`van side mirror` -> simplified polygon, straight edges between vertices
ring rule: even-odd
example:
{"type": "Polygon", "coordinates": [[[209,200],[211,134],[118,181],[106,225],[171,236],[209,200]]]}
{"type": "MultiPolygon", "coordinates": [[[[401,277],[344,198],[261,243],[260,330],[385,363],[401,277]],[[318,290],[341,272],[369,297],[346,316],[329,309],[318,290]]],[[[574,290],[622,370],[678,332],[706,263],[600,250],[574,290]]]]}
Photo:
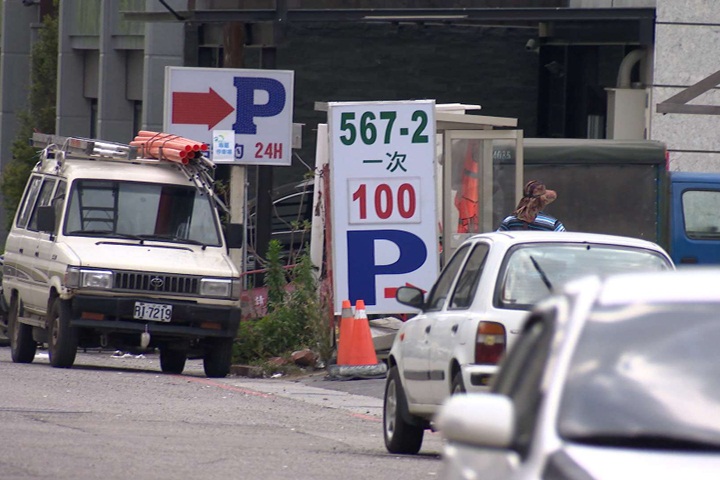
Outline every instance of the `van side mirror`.
{"type": "Polygon", "coordinates": [[[244,225],[237,223],[227,223],[225,234],[227,247],[230,248],[242,248],[243,244],[244,234],[244,225]]]}
{"type": "Polygon", "coordinates": [[[55,231],[56,222],[56,218],[55,209],[51,204],[47,206],[39,206],[36,211],[37,217],[37,226],[39,231],[44,232],[49,232],[51,233],[55,231]]]}

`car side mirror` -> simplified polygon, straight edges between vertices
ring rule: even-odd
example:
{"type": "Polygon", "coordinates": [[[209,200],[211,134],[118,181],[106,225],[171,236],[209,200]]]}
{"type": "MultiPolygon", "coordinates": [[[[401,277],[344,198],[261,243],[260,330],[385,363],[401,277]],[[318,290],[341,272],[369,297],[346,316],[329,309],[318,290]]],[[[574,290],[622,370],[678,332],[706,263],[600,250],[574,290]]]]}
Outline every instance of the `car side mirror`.
{"type": "Polygon", "coordinates": [[[244,225],[237,223],[227,223],[225,234],[227,247],[232,249],[233,248],[242,248],[243,244],[244,230],[244,225]]]}
{"type": "Polygon", "coordinates": [[[424,295],[422,290],[416,287],[402,286],[396,290],[396,300],[400,303],[414,308],[421,309],[424,307],[424,295]]]}
{"type": "Polygon", "coordinates": [[[510,449],[512,445],[516,419],[512,401],[508,396],[492,393],[470,393],[461,395],[453,395],[443,404],[436,418],[436,425],[442,436],[450,442],[464,444],[482,448],[497,449],[510,449]]]}
{"type": "Polygon", "coordinates": [[[37,217],[37,226],[39,231],[44,232],[54,232],[56,223],[56,219],[55,208],[50,205],[46,206],[39,206],[36,211],[37,217]]]}

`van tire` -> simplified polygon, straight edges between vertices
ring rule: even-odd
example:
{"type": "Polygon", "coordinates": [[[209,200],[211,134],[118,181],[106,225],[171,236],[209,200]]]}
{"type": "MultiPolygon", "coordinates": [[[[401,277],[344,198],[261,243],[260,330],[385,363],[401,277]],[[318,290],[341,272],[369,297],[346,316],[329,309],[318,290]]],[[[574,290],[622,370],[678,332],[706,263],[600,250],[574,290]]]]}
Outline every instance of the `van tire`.
{"type": "Polygon", "coordinates": [[[421,447],[424,435],[424,426],[419,422],[411,424],[408,420],[412,418],[408,410],[406,397],[402,385],[397,366],[392,366],[387,375],[383,406],[383,429],[385,446],[388,452],[398,454],[417,454],[421,447]]]}
{"type": "Polygon", "coordinates": [[[187,354],[185,350],[175,349],[168,347],[160,347],[160,365],[162,373],[171,374],[181,374],[184,370],[187,358],[187,354]]]}
{"type": "Polygon", "coordinates": [[[55,298],[52,303],[48,320],[48,345],[49,361],[52,366],[56,368],[72,368],[76,357],[78,345],[78,335],[76,327],[70,327],[71,311],[69,302],[61,300],[60,298],[55,298]]]}
{"type": "Polygon", "coordinates": [[[225,377],[229,374],[232,357],[233,338],[215,338],[205,340],[205,350],[203,360],[204,371],[207,377],[212,378],[221,378],[225,377]]]}
{"type": "Polygon", "coordinates": [[[31,363],[34,359],[37,349],[37,344],[33,338],[31,326],[18,321],[21,312],[20,302],[17,295],[13,294],[11,301],[8,316],[8,320],[11,352],[11,356],[14,363],[31,363]]]}

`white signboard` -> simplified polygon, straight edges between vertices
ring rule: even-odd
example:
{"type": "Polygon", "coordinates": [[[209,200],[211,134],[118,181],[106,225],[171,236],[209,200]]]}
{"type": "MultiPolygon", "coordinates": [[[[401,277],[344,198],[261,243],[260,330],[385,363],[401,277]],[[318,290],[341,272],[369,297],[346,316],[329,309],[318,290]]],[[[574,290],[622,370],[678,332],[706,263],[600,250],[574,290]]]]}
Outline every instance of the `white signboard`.
{"type": "Polygon", "coordinates": [[[217,161],[245,165],[291,165],[294,72],[281,70],[228,69],[212,68],[166,67],[165,88],[164,131],[206,143],[210,148],[214,145],[213,130],[234,131],[233,154],[228,160],[219,155],[217,161]]]}
{"type": "Polygon", "coordinates": [[[364,300],[368,314],[410,313],[417,311],[395,301],[395,292],[399,286],[413,285],[429,291],[438,274],[438,230],[435,218],[435,101],[426,101],[328,103],[328,116],[330,139],[330,156],[334,294],[335,312],[340,313],[342,300],[364,300]]]}

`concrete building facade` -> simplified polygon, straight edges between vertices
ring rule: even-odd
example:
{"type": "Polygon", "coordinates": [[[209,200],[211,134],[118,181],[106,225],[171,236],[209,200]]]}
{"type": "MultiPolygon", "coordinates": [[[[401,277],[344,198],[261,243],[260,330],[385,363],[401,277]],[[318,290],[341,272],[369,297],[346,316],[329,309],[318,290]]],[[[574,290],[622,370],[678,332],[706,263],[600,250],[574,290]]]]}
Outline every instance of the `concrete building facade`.
{"type": "MultiPolygon", "coordinates": [[[[314,125],[325,119],[312,108],[315,101],[434,98],[440,103],[463,102],[483,105],[483,114],[518,118],[526,136],[569,136],[577,138],[648,138],[667,142],[672,170],[719,170],[720,142],[716,133],[719,116],[709,109],[701,113],[658,113],[658,105],[720,70],[720,60],[715,54],[720,44],[720,14],[714,8],[715,0],[558,0],[550,5],[590,12],[637,12],[639,20],[623,31],[596,25],[596,37],[582,37],[585,23],[573,31],[572,16],[558,30],[543,19],[491,26],[461,24],[326,23],[292,24],[287,30],[287,39],[277,50],[277,67],[296,71],[296,122],[305,124],[302,155],[311,166],[314,152],[314,125]]],[[[202,25],[179,21],[131,21],[123,12],[142,11],[169,14],[161,3],[153,0],[61,0],[59,10],[59,59],[56,133],[127,142],[139,129],[162,130],[165,66],[222,66],[222,29],[215,25],[202,25]]],[[[3,0],[0,51],[0,165],[10,159],[10,146],[17,133],[17,114],[27,107],[30,51],[46,0],[3,0]]],[[[178,13],[192,4],[198,9],[226,8],[243,2],[199,0],[192,2],[177,0],[164,2],[178,13]]],[[[716,83],[687,104],[719,105],[716,83]]],[[[528,7],[524,13],[532,16],[549,3],[517,0],[510,3],[528,7]]],[[[246,48],[246,67],[259,68],[258,49],[246,48]]],[[[479,6],[499,3],[476,0],[479,6]]]]}
{"type": "MultiPolygon", "coordinates": [[[[56,133],[63,136],[75,135],[124,142],[129,141],[139,129],[160,129],[162,125],[164,70],[166,65],[183,65],[183,25],[174,23],[155,24],[126,21],[120,12],[125,9],[145,8],[145,2],[129,0],[119,2],[110,0],[64,0],[60,2],[59,21],[59,49],[58,94],[56,133]]],[[[158,2],[147,2],[148,9],[163,8],[158,2]]]]}
{"type": "Polygon", "coordinates": [[[720,77],[712,75],[720,71],[720,13],[715,0],[658,0],[657,9],[655,58],[650,107],[650,138],[662,141],[668,145],[670,170],[687,171],[720,171],[720,94],[718,88],[720,77]],[[687,90],[701,82],[706,82],[694,92],[687,90]],[[665,102],[669,101],[675,97],[669,108],[663,108],[665,102]]]}

